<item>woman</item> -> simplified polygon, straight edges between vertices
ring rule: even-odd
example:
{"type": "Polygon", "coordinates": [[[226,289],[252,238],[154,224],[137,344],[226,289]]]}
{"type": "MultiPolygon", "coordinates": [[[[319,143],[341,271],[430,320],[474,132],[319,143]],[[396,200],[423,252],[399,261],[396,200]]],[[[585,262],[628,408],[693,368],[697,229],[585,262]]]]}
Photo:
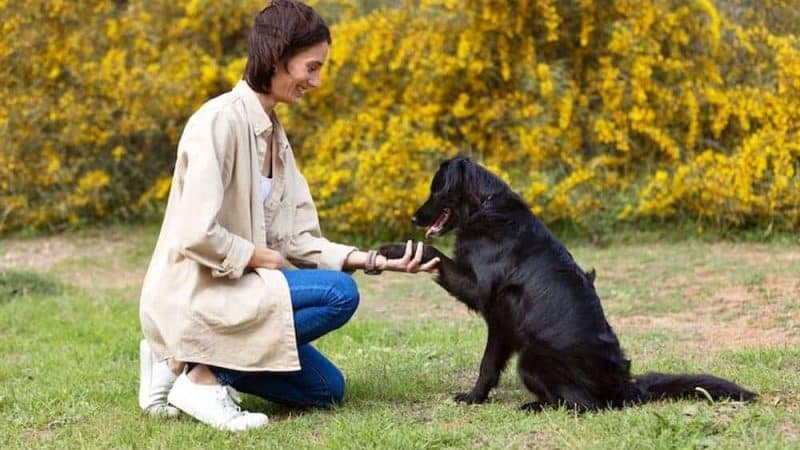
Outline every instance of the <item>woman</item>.
{"type": "Polygon", "coordinates": [[[276,103],[296,104],[307,90],[318,87],[331,40],[327,25],[311,8],[296,0],[275,0],[257,15],[248,42],[248,58],[244,78],[233,90],[207,102],[189,119],[179,143],[176,165],[162,229],[143,284],[139,314],[146,339],[140,343],[141,373],[139,404],[149,414],[175,415],[182,411],[216,428],[235,431],[264,426],[268,421],[265,414],[240,411],[233,397],[238,390],[290,405],[327,407],[343,399],[344,379],[338,369],[309,343],[346,323],[357,307],[359,295],[352,278],[341,270],[365,269],[368,274],[386,270],[414,272],[435,270],[436,260],[421,265],[421,243],[414,252],[410,241],[404,258],[392,259],[327,240],[321,236],[317,216],[306,181],[298,171],[288,139],[273,110],[276,103]],[[289,269],[290,264],[311,270],[289,269]]]}

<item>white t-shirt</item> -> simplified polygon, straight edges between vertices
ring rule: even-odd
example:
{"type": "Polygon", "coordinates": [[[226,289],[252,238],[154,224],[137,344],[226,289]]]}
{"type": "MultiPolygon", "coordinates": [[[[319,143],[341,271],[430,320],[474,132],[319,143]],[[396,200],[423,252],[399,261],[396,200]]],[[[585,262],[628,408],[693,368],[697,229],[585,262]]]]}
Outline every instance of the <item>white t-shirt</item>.
{"type": "Polygon", "coordinates": [[[260,192],[260,196],[262,204],[266,201],[272,186],[272,178],[261,175],[260,192]]]}

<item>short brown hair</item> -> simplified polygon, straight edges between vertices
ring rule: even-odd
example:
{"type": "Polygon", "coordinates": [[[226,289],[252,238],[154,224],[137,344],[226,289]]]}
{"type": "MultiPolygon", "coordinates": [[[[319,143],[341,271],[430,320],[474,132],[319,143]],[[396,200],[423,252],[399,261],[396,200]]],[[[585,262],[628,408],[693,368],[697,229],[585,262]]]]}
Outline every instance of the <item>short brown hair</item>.
{"type": "Polygon", "coordinates": [[[253,26],[248,38],[248,57],[243,78],[253,90],[260,93],[269,93],[270,84],[277,62],[288,59],[305,48],[324,42],[331,43],[330,31],[326,23],[311,7],[297,0],[272,0],[269,5],[256,15],[253,26]]]}

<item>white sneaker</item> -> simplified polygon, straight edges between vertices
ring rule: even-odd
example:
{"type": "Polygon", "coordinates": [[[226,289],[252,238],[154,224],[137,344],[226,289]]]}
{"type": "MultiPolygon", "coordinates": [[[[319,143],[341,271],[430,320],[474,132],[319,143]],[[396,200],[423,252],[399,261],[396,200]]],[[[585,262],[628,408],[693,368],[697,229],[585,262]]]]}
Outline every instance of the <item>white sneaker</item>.
{"type": "Polygon", "coordinates": [[[217,385],[207,385],[195,384],[187,377],[186,373],[181,373],[175,382],[168,396],[169,403],[198,420],[220,430],[231,431],[241,431],[265,426],[269,422],[267,415],[260,413],[253,413],[241,410],[237,403],[240,399],[237,391],[229,386],[217,385]]]}
{"type": "Polygon", "coordinates": [[[169,405],[167,401],[167,397],[170,390],[177,377],[169,367],[165,361],[158,361],[152,353],[146,340],[142,339],[140,343],[140,375],[139,398],[139,405],[147,414],[169,417],[176,417],[180,412],[174,407],[169,405]]]}

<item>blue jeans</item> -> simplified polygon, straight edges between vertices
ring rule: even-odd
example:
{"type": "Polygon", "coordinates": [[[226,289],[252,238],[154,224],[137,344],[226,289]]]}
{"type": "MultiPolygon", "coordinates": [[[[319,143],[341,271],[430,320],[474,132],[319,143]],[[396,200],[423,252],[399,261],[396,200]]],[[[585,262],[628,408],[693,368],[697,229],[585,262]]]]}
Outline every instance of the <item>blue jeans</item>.
{"type": "Polygon", "coordinates": [[[303,269],[299,270],[282,270],[290,289],[301,370],[293,372],[245,372],[216,367],[210,367],[221,383],[230,385],[239,391],[255,395],[271,401],[297,407],[329,407],[343,400],[345,386],[344,377],[338,368],[309,344],[314,340],[344,325],[354,313],[358,305],[359,295],[356,285],[350,275],[340,271],[303,269]]]}

